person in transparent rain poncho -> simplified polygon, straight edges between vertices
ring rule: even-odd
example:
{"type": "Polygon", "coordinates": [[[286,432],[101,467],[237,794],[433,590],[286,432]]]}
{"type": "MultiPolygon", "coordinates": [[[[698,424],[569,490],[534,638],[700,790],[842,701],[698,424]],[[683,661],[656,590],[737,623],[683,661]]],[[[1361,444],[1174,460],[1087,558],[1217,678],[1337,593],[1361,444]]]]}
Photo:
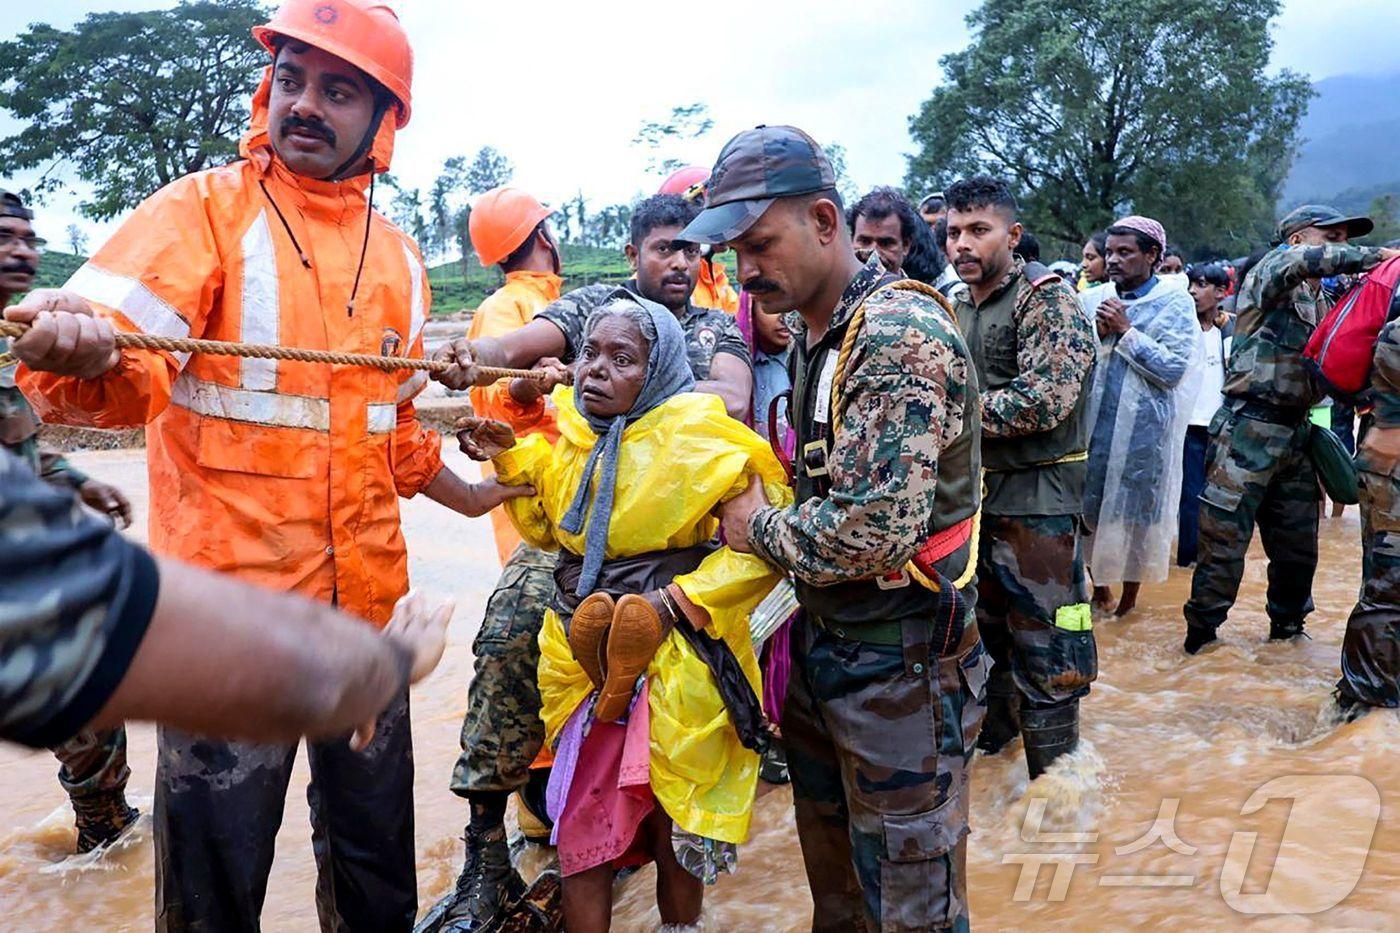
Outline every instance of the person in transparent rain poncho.
{"type": "Polygon", "coordinates": [[[1165,251],[1166,236],[1160,224],[1148,218],[1128,216],[1109,229],[1106,260],[1109,282],[1081,293],[1081,303],[1097,322],[1102,347],[1090,405],[1091,434],[1083,516],[1092,535],[1087,549],[1096,605],[1107,608],[1111,601],[1111,585],[1123,583],[1123,592],[1114,614],[1121,616],[1133,610],[1141,583],[1166,580],[1177,521],[1182,473],[1181,447],[1202,373],[1202,349],[1191,296],[1178,283],[1154,274],[1165,251]]]}

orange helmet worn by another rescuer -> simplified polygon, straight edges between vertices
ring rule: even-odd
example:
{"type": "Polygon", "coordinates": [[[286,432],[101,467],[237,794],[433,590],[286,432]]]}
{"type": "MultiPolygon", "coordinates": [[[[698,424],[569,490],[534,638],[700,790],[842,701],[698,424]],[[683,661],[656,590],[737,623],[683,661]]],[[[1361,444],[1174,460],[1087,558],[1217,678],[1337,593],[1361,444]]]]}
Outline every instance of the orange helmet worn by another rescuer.
{"type": "Polygon", "coordinates": [[[523,190],[512,187],[498,187],[483,194],[472,208],[468,222],[470,239],[482,265],[488,267],[502,262],[524,243],[540,223],[554,212],[523,190]]]}
{"type": "Polygon", "coordinates": [[[689,166],[673,172],[662,184],[658,190],[657,194],[673,194],[680,195],[691,201],[702,201],[705,193],[704,186],[711,174],[710,169],[700,166],[689,166]]]}
{"type": "Polygon", "coordinates": [[[286,0],[269,23],[252,29],[253,37],[270,52],[276,54],[276,37],[283,37],[305,43],[342,59],[360,69],[384,87],[395,98],[399,130],[407,125],[411,115],[413,57],[406,33],[389,4],[367,0],[286,0]]]}

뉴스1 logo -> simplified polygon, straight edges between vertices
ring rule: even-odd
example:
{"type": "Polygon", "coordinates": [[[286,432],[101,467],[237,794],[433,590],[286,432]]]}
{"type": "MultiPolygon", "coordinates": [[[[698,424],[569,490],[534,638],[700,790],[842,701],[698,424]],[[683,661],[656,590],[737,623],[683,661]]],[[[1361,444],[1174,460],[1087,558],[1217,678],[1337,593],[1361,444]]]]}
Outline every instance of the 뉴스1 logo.
{"type": "Polygon", "coordinates": [[[314,16],[317,22],[323,25],[333,25],[338,19],[339,14],[335,4],[327,3],[317,7],[314,12],[314,16]]]}

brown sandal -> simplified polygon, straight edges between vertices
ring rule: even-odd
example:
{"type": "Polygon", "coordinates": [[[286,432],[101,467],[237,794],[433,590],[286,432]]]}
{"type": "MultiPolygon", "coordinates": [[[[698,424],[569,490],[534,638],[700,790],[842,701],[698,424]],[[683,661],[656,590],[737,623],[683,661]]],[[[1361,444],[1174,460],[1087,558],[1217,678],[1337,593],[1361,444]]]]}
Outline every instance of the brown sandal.
{"type": "Polygon", "coordinates": [[[605,680],[603,664],[605,647],[609,630],[612,625],[615,612],[615,602],[608,593],[598,592],[586,597],[575,610],[568,633],[568,642],[575,658],[596,688],[601,689],[605,680]]]}
{"type": "Polygon", "coordinates": [[[626,594],[617,601],[611,629],[607,632],[606,675],[595,709],[596,718],[606,721],[615,721],[627,713],[638,677],[644,672],[668,633],[670,628],[643,595],[626,594]]]}

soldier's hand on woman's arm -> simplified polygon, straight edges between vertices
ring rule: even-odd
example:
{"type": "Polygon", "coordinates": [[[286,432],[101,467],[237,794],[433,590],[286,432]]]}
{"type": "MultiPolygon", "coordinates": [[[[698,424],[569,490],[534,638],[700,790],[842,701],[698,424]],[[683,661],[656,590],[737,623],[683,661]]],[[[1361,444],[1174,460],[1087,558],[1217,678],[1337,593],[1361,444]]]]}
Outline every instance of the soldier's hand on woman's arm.
{"type": "Polygon", "coordinates": [[[760,479],[756,476],[751,476],[747,488],[737,496],[720,506],[721,525],[726,545],[738,553],[753,553],[750,537],[750,521],[755,513],[770,505],[760,479]]]}

